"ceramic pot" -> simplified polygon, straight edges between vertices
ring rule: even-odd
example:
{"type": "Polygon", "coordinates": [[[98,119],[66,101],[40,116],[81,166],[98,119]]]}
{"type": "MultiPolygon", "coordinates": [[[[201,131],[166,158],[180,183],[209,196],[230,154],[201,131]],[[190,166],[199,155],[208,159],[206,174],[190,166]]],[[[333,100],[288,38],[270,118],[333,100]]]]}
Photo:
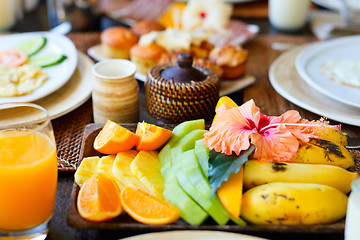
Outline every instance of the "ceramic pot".
{"type": "Polygon", "coordinates": [[[136,66],[130,61],[122,59],[103,60],[94,65],[93,70],[93,74],[95,78],[92,94],[94,123],[105,123],[108,119],[118,123],[134,122],[138,122],[139,114],[139,101],[138,84],[134,77],[136,70],[136,66]]]}

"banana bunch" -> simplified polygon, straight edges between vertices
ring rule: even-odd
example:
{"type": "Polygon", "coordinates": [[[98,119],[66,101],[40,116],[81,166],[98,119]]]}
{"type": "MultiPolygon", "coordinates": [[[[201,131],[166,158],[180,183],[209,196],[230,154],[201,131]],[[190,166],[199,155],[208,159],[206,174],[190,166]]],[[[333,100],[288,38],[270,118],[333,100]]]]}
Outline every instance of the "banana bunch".
{"type": "Polygon", "coordinates": [[[244,187],[247,191],[243,195],[241,210],[241,217],[246,220],[254,224],[296,225],[319,224],[324,224],[337,221],[344,217],[346,213],[348,194],[351,190],[351,183],[358,174],[353,172],[347,171],[346,169],[355,165],[354,159],[352,155],[345,147],[348,143],[346,134],[329,127],[326,131],[318,131],[319,139],[311,139],[307,143],[301,142],[297,154],[288,163],[269,162],[254,160],[247,161],[244,166],[244,187]]]}

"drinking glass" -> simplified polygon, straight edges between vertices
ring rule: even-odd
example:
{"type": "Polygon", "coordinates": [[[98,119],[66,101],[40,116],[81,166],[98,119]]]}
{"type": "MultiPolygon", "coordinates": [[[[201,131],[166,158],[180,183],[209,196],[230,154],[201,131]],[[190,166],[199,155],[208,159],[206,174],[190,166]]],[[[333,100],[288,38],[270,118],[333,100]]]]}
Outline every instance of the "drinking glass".
{"type": "Polygon", "coordinates": [[[305,26],[308,12],[310,4],[310,0],[269,0],[269,19],[272,26],[281,31],[289,32],[293,32],[301,30],[305,26]]]}
{"type": "Polygon", "coordinates": [[[358,177],[354,179],[351,185],[352,186],[352,190],[350,194],[348,202],[346,218],[345,227],[345,240],[356,240],[360,239],[360,227],[359,229],[360,223],[360,178],[358,175],[358,177]]]}
{"type": "Polygon", "coordinates": [[[12,239],[16,238],[27,239],[45,239],[48,231],[47,225],[52,215],[56,196],[57,176],[57,157],[55,140],[48,112],[43,107],[30,103],[6,103],[0,105],[0,239],[12,239]]]}

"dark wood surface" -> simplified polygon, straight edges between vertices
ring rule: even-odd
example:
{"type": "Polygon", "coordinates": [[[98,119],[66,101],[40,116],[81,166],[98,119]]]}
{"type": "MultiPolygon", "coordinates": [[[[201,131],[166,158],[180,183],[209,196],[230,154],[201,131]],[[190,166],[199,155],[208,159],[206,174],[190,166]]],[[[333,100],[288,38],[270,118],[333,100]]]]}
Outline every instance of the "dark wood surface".
{"type": "MultiPolygon", "coordinates": [[[[266,13],[260,5],[262,10],[257,17],[238,16],[245,22],[259,25],[261,29],[259,36],[245,46],[249,51],[248,72],[256,77],[256,83],[242,91],[235,92],[229,96],[238,104],[240,104],[250,99],[254,100],[264,114],[271,115],[279,115],[287,110],[292,109],[298,110],[302,117],[312,120],[321,117],[308,111],[300,108],[283,98],[272,88],[268,78],[268,71],[271,63],[283,52],[271,49],[271,43],[276,42],[283,42],[304,43],[316,41],[311,32],[309,26],[299,32],[291,34],[284,34],[272,28],[269,24],[268,19],[263,17],[266,13]]],[[[74,180],[73,173],[69,172],[59,172],[56,202],[53,218],[50,222],[48,239],[117,239],[144,233],[136,230],[126,231],[96,229],[96,227],[92,228],[77,228],[69,226],[67,220],[69,207],[74,180]]],[[[105,17],[100,20],[100,24],[96,24],[89,27],[86,21],[78,23],[84,23],[84,28],[80,28],[76,31],[68,34],[68,38],[72,39],[78,49],[85,53],[88,48],[100,42],[100,30],[114,23],[105,17]],[[88,32],[89,28],[94,32],[88,32]]],[[[302,239],[313,240],[337,240],[344,239],[343,233],[333,233],[337,231],[332,231],[325,233],[302,230],[291,233],[265,232],[260,230],[252,231],[248,234],[275,240],[298,240],[302,239]]],[[[20,21],[12,31],[21,32],[47,30],[49,29],[45,0],[41,0],[41,5],[37,10],[25,14],[25,18],[20,21]]],[[[161,123],[147,114],[145,106],[144,90],[143,84],[139,81],[140,101],[140,120],[144,120],[151,123],[161,123]]],[[[360,128],[344,124],[342,124],[344,131],[354,136],[360,136],[360,128]]],[[[77,118],[76,114],[70,113],[62,117],[53,121],[54,126],[70,118],[77,118]]],[[[91,24],[94,19],[88,19],[91,24]]],[[[91,99],[86,103],[91,105],[91,99]]],[[[331,123],[336,124],[336,122],[331,121],[331,123]]]]}

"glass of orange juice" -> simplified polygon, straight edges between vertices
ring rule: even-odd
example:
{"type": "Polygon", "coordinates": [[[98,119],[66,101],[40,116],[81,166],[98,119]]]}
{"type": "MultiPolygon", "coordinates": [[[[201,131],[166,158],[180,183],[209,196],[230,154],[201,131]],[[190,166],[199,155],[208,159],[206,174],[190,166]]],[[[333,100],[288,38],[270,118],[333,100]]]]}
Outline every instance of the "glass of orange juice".
{"type": "Polygon", "coordinates": [[[55,140],[48,112],[40,106],[30,103],[6,103],[0,105],[0,239],[13,239],[18,237],[22,239],[46,239],[48,229],[47,225],[52,215],[56,196],[57,176],[57,157],[55,140]]]}

